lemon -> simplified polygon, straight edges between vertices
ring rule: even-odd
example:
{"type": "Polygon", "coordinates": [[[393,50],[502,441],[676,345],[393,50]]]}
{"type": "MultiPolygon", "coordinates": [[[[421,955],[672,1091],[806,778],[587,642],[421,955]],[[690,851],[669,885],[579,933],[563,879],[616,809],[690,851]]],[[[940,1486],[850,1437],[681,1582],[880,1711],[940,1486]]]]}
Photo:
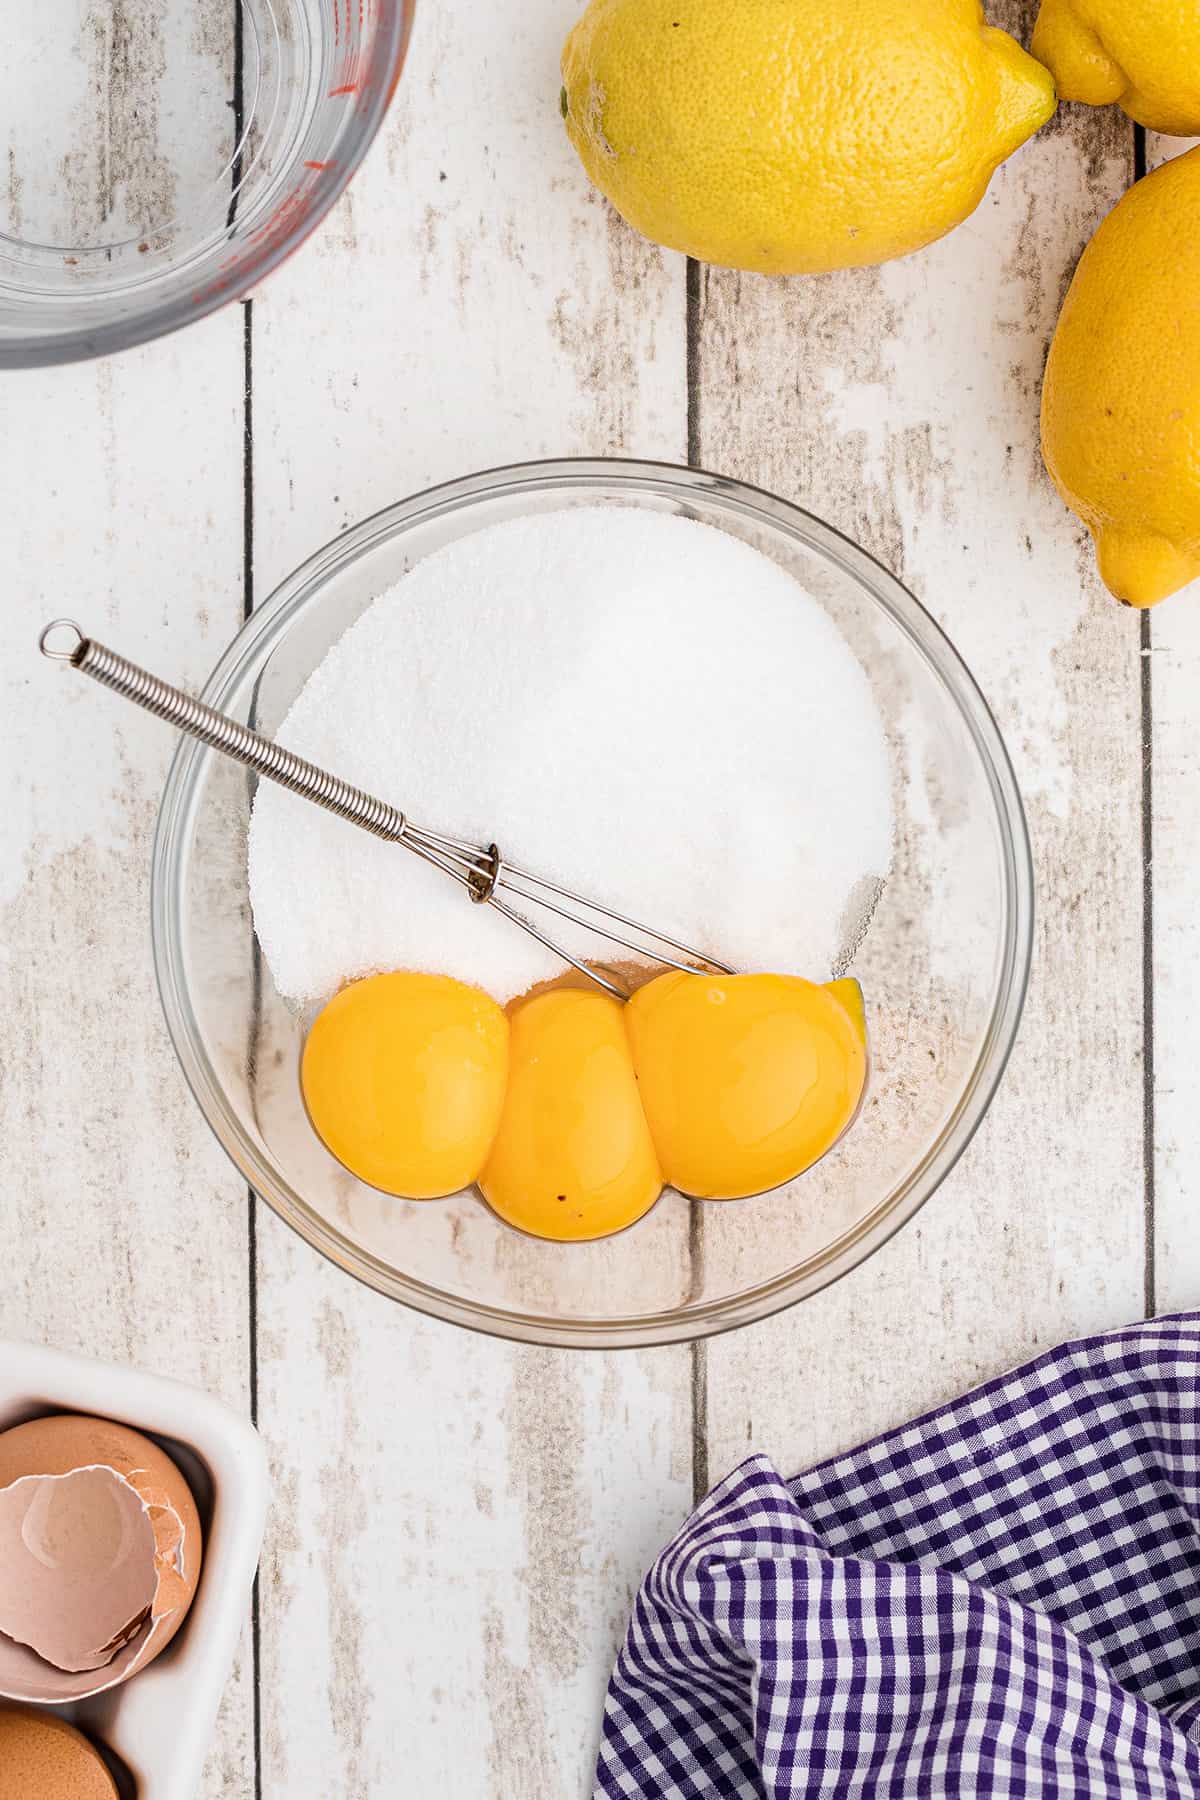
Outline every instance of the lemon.
{"type": "Polygon", "coordinates": [[[1117,102],[1130,117],[1153,130],[1180,135],[1200,135],[1200,0],[1043,0],[1032,40],[1033,53],[1052,70],[1062,98],[1100,105],[1117,102]]]}
{"type": "Polygon", "coordinates": [[[1194,150],[1151,173],[1128,192],[1102,223],[1079,262],[1058,322],[1047,362],[1042,404],[1042,442],[1046,465],[1062,496],[1094,533],[1101,577],[1117,597],[1138,606],[1152,605],[1200,574],[1200,232],[1200,150],[1194,150]]]}
{"type": "Polygon", "coordinates": [[[979,0],[592,0],[563,49],[562,109],[569,135],[591,178],[628,221],[650,239],[708,262],[775,275],[875,264],[915,251],[952,229],[977,206],[997,165],[1046,121],[1056,106],[1052,78],[1008,34],[986,25],[979,0]]]}

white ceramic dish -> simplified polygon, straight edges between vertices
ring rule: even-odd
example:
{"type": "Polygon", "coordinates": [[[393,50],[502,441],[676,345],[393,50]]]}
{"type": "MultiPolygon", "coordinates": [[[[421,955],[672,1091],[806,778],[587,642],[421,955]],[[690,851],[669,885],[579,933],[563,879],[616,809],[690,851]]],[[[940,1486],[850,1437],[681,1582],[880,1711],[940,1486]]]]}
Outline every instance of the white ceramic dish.
{"type": "Polygon", "coordinates": [[[48,1413],[73,1412],[119,1420],[156,1438],[181,1467],[195,1496],[205,1534],[203,1567],[192,1609],[174,1642],[152,1664],[123,1685],[87,1700],[56,1709],[114,1752],[134,1782],[128,1800],[192,1800],[199,1783],[221,1696],[235,1656],[262,1541],[268,1492],[265,1450],[254,1428],[227,1406],[201,1391],[175,1381],[33,1345],[0,1342],[0,1431],[48,1413]]]}

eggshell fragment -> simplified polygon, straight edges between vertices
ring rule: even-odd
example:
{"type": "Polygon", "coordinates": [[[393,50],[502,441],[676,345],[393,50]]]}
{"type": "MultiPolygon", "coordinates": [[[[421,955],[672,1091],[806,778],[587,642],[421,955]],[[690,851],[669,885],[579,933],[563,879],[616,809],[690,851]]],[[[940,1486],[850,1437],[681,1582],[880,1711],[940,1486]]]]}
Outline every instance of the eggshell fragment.
{"type": "Polygon", "coordinates": [[[49,1703],[101,1692],[129,1678],[162,1651],[182,1624],[201,1572],[201,1529],[193,1498],[181,1471],[157,1445],[127,1426],[71,1414],[34,1420],[0,1435],[0,1695],[49,1703]]]}
{"type": "Polygon", "coordinates": [[[119,1790],[100,1753],[72,1726],[54,1715],[17,1708],[0,1707],[0,1800],[117,1800],[119,1790]]]}
{"type": "Polygon", "coordinates": [[[154,1533],[137,1490],[110,1468],[91,1467],[60,1475],[29,1475],[0,1490],[0,1621],[6,1634],[65,1672],[101,1669],[125,1643],[129,1642],[149,1616],[156,1589],[154,1533]]]}

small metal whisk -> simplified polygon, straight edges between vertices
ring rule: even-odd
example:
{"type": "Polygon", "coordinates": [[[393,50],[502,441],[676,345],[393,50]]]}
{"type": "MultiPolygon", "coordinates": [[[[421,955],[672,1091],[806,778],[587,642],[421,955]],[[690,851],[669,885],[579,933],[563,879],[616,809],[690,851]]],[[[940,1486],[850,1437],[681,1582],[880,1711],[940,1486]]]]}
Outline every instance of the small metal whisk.
{"type": "Polygon", "coordinates": [[[496,842],[484,848],[416,826],[404,812],[325,771],[143,669],[83,633],[76,621],[56,618],[41,631],[38,647],[47,658],[68,664],[217,751],[384,840],[400,844],[462,885],[474,903],[489,905],[569,965],[618,998],[625,998],[627,990],[554,940],[502,896],[511,895],[628,950],[639,959],[688,972],[704,969],[731,974],[730,967],[666,934],[505,861],[496,842]]]}

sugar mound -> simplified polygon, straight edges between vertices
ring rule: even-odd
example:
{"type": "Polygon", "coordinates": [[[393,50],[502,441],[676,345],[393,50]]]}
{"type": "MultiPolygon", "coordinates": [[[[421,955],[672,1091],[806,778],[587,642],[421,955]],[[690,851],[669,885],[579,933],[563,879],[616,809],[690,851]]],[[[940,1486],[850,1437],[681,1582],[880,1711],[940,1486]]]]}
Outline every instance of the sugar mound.
{"type": "MultiPolygon", "coordinates": [[[[888,750],[866,675],[831,619],[788,573],[730,534],[687,519],[614,505],[532,515],[484,529],[430,555],[369,607],[313,672],[277,735],[284,745],[405,809],[418,824],[485,844],[496,839],[507,858],[697,946],[736,968],[828,976],[861,922],[855,896],[877,890],[889,867],[892,826],[888,750]]],[[[507,999],[563,971],[558,959],[430,867],[267,782],[260,783],[249,832],[249,880],[255,927],[278,991],[298,1003],[324,998],[348,978],[404,967],[451,974],[507,999]]],[[[575,932],[570,947],[601,958],[623,953],[575,932]]]]}

